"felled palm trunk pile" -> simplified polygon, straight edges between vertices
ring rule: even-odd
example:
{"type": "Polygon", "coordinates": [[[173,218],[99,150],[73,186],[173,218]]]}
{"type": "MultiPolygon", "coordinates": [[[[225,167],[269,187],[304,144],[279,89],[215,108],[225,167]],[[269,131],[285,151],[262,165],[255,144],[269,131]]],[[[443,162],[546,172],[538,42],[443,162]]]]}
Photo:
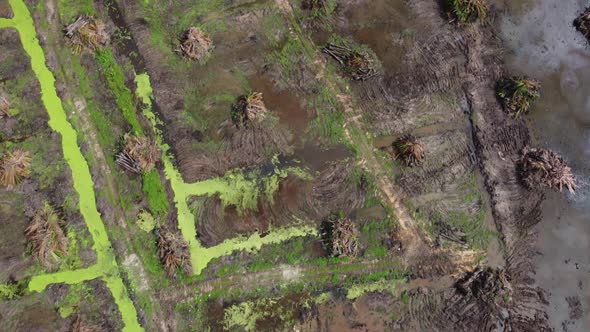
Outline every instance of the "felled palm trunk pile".
{"type": "Polygon", "coordinates": [[[590,41],[590,7],[588,7],[574,20],[573,24],[575,28],[585,36],[588,41],[590,41]]]}
{"type": "Polygon", "coordinates": [[[211,39],[200,29],[196,27],[190,27],[184,34],[181,39],[181,44],[180,48],[184,55],[191,60],[195,60],[199,61],[205,59],[210,53],[213,47],[211,39]]]}
{"type": "Polygon", "coordinates": [[[5,95],[0,92],[0,117],[6,116],[6,117],[10,116],[10,111],[9,113],[10,107],[10,103],[8,99],[5,95]]]}
{"type": "Polygon", "coordinates": [[[178,268],[183,268],[187,270],[189,266],[189,261],[188,246],[182,237],[166,229],[160,229],[156,231],[158,236],[157,245],[159,258],[169,276],[174,276],[178,268]]]}
{"type": "Polygon", "coordinates": [[[355,80],[366,80],[372,77],[377,73],[375,61],[370,55],[365,52],[361,52],[348,47],[337,45],[329,42],[322,50],[322,52],[326,53],[338,61],[348,75],[355,80]]]}
{"type": "Polygon", "coordinates": [[[424,159],[425,155],[424,148],[412,135],[406,135],[393,142],[392,146],[394,151],[394,159],[400,159],[404,162],[409,166],[416,166],[420,164],[424,159]]]}
{"type": "Polygon", "coordinates": [[[548,187],[562,192],[565,187],[572,193],[575,193],[576,186],[576,182],[570,168],[560,156],[551,150],[541,149],[525,147],[522,152],[519,162],[519,172],[522,179],[526,186],[533,188],[548,187]]]}
{"type": "Polygon", "coordinates": [[[116,157],[116,163],[121,167],[127,171],[138,174],[151,171],[160,158],[159,151],[155,144],[148,138],[127,134],[124,138],[125,143],[123,149],[116,157]]]}
{"type": "Polygon", "coordinates": [[[263,119],[267,111],[267,109],[264,103],[262,93],[258,92],[253,92],[247,95],[243,95],[239,96],[236,102],[232,107],[231,114],[232,121],[236,127],[241,128],[249,126],[253,122],[263,119]]]}
{"type": "Polygon", "coordinates": [[[507,112],[515,117],[517,117],[524,113],[528,112],[533,102],[540,97],[540,84],[535,80],[519,77],[511,77],[513,78],[504,79],[498,82],[496,89],[503,106],[507,112]]]}
{"type": "Polygon", "coordinates": [[[447,0],[447,5],[450,10],[452,14],[458,22],[463,23],[470,23],[474,22],[479,19],[484,19],[487,15],[488,10],[487,6],[483,0],[447,0]]]}
{"type": "Polygon", "coordinates": [[[349,219],[334,215],[330,217],[325,226],[323,238],[330,254],[334,257],[349,257],[353,258],[358,256],[360,249],[357,230],[354,223],[349,219]]]}
{"type": "Polygon", "coordinates": [[[65,34],[70,40],[74,48],[74,52],[81,52],[84,48],[93,51],[104,48],[108,43],[110,38],[105,23],[88,15],[81,15],[75,22],[67,26],[65,34]]]}
{"type": "Polygon", "coordinates": [[[59,259],[59,255],[63,256],[68,254],[68,242],[66,237],[62,228],[63,221],[51,205],[45,203],[44,207],[37,211],[25,232],[28,241],[31,246],[34,257],[43,265],[48,268],[53,268],[59,259]]]}
{"type": "Polygon", "coordinates": [[[31,159],[28,152],[23,150],[18,149],[11,152],[7,152],[0,161],[0,182],[9,189],[13,188],[25,177],[29,174],[29,170],[31,163],[31,159]]]}

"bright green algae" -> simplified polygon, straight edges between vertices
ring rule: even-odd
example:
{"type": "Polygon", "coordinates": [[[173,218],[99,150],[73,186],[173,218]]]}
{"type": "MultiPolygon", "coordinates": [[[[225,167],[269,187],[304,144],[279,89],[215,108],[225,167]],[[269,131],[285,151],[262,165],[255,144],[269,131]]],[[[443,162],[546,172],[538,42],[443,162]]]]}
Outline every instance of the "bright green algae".
{"type": "Polygon", "coordinates": [[[61,135],[63,155],[71,170],[74,187],[79,196],[79,208],[94,241],[93,248],[97,255],[97,263],[89,268],[35,276],[30,280],[29,287],[30,291],[41,291],[53,283],[63,283],[72,284],[101,277],[106,282],[121,313],[125,331],[140,331],[144,330],[138,323],[136,310],[128,296],[125,286],[119,276],[117,262],[103,222],[97,209],[93,183],[88,165],[77,143],[77,133],[68,121],[64,110],[55,88],[55,78],[45,63],[45,56],[37,38],[35,27],[29,11],[25,4],[22,0],[8,0],[15,16],[9,20],[0,20],[0,28],[13,27],[18,31],[24,49],[31,59],[31,66],[40,84],[42,101],[49,115],[49,126],[61,135]]]}
{"type": "Polygon", "coordinates": [[[144,115],[149,119],[156,137],[156,142],[162,152],[165,176],[170,182],[174,195],[174,201],[177,211],[179,228],[190,249],[193,273],[199,275],[212,259],[228,255],[237,250],[255,251],[260,249],[263,245],[282,242],[294,237],[301,237],[311,234],[316,235],[318,230],[309,226],[296,226],[274,230],[264,237],[256,233],[248,237],[243,236],[227,240],[215,246],[207,248],[203,247],[196,237],[195,218],[188,205],[188,199],[192,196],[210,195],[218,194],[224,205],[235,205],[239,207],[252,208],[258,196],[262,194],[271,197],[278,187],[278,179],[286,177],[290,172],[305,178],[304,172],[294,167],[276,171],[266,179],[262,191],[257,187],[258,183],[253,179],[247,178],[242,171],[230,171],[222,177],[189,184],[184,182],[181,175],[172,163],[172,159],[168,154],[169,146],[163,142],[161,131],[157,127],[159,121],[151,109],[153,93],[148,74],[144,73],[136,76],[135,80],[137,87],[136,94],[146,106],[143,111],[144,115]]]}

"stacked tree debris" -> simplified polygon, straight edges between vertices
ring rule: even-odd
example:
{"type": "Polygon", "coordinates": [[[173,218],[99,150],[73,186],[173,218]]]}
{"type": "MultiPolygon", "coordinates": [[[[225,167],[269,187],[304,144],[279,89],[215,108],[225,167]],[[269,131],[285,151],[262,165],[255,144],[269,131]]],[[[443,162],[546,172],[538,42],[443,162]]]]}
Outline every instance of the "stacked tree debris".
{"type": "Polygon", "coordinates": [[[540,85],[538,81],[521,77],[511,77],[513,78],[503,79],[499,81],[496,88],[497,94],[501,101],[504,108],[507,112],[515,117],[517,117],[524,113],[528,112],[533,102],[540,97],[540,85]]]}
{"type": "Polygon", "coordinates": [[[394,154],[394,159],[399,159],[405,162],[407,166],[416,166],[420,164],[424,159],[425,154],[423,146],[413,136],[409,135],[405,135],[392,143],[394,154]]]}
{"type": "Polygon", "coordinates": [[[585,36],[588,41],[590,41],[590,7],[588,7],[574,20],[573,24],[575,28],[585,36]]]}
{"type": "Polygon", "coordinates": [[[211,53],[213,46],[211,39],[200,29],[196,27],[191,27],[181,36],[181,44],[180,49],[185,56],[191,60],[201,61],[207,58],[211,53]]]}
{"type": "Polygon", "coordinates": [[[124,135],[124,146],[121,152],[116,155],[116,163],[125,170],[134,173],[139,174],[143,172],[149,172],[154,168],[156,163],[160,160],[160,156],[159,151],[154,142],[147,137],[128,134],[124,135]]]}
{"type": "Polygon", "coordinates": [[[93,51],[106,47],[110,39],[105,23],[88,15],[80,15],[75,22],[66,27],[65,34],[70,40],[74,48],[74,52],[81,52],[84,48],[93,51]]]}
{"type": "Polygon", "coordinates": [[[358,232],[353,222],[349,219],[341,215],[332,215],[323,224],[322,237],[326,248],[330,255],[334,257],[350,257],[352,258],[357,257],[360,251],[360,247],[358,237],[358,232]]]}
{"type": "Polygon", "coordinates": [[[5,117],[3,116],[9,117],[10,115],[10,111],[9,113],[10,107],[10,102],[8,98],[5,94],[0,91],[0,117],[5,117]]]}
{"type": "Polygon", "coordinates": [[[11,189],[21,181],[24,177],[28,176],[31,163],[31,159],[27,151],[17,149],[11,152],[7,152],[0,161],[0,182],[9,189],[11,189]]]}
{"type": "Polygon", "coordinates": [[[345,45],[342,43],[335,43],[329,42],[321,51],[329,55],[337,61],[342,67],[345,72],[354,80],[366,80],[376,75],[380,65],[374,53],[360,47],[353,47],[345,45]]]}
{"type": "Polygon", "coordinates": [[[35,214],[25,232],[28,241],[32,248],[32,252],[40,264],[50,269],[58,262],[60,256],[67,256],[68,252],[68,243],[67,238],[62,228],[63,221],[53,207],[46,202],[43,208],[39,209],[35,214]]]}
{"type": "Polygon", "coordinates": [[[446,4],[448,9],[453,17],[460,23],[472,23],[479,19],[485,19],[487,16],[488,8],[484,0],[447,0],[446,4]]]}
{"type": "Polygon", "coordinates": [[[182,268],[188,271],[190,264],[189,259],[188,246],[182,237],[174,232],[166,229],[158,229],[156,232],[158,237],[157,244],[159,258],[163,265],[168,275],[172,277],[176,274],[178,268],[182,268]]]}
{"type": "Polygon", "coordinates": [[[232,121],[237,128],[247,127],[256,121],[262,120],[267,112],[267,109],[264,103],[262,93],[258,92],[252,92],[248,94],[239,96],[236,102],[232,107],[231,112],[231,117],[232,121]]]}
{"type": "Polygon", "coordinates": [[[572,193],[575,193],[576,186],[576,181],[569,166],[565,162],[560,155],[550,150],[525,147],[522,151],[518,165],[521,178],[527,187],[532,188],[548,187],[562,192],[565,187],[572,193]]]}

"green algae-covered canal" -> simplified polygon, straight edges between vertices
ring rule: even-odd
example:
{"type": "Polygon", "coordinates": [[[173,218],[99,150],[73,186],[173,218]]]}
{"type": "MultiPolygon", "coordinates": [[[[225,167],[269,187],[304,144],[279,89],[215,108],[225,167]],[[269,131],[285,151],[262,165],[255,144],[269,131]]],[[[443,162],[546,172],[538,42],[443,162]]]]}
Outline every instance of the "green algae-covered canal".
{"type": "Polygon", "coordinates": [[[102,277],[111,292],[122,317],[125,331],[139,331],[143,330],[138,322],[135,308],[129,297],[125,286],[119,274],[119,270],[111,244],[108,238],[105,226],[97,209],[94,187],[89,168],[77,142],[77,133],[68,120],[61,101],[56,92],[55,79],[51,71],[47,67],[44,53],[39,43],[33,20],[25,3],[21,0],[9,0],[14,14],[13,18],[9,20],[5,19],[0,20],[0,28],[15,28],[18,32],[24,49],[31,59],[31,67],[40,84],[42,96],[42,101],[49,115],[49,126],[61,135],[63,155],[71,170],[75,190],[79,197],[79,208],[94,242],[93,248],[97,256],[97,263],[89,268],[35,276],[31,280],[28,288],[32,291],[42,291],[51,283],[62,283],[73,284],[102,277]]]}

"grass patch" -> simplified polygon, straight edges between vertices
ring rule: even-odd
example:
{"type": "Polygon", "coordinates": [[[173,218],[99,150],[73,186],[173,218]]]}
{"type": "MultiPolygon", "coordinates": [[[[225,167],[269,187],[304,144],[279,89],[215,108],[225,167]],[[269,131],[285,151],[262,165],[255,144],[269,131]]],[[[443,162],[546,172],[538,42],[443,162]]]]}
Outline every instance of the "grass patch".
{"type": "Polygon", "coordinates": [[[131,126],[133,133],[141,136],[145,134],[136,116],[136,112],[133,100],[133,96],[131,91],[125,84],[125,77],[123,71],[116,61],[112,52],[110,49],[96,51],[96,58],[104,78],[105,78],[107,85],[113,94],[115,98],[117,105],[122,112],[124,117],[131,126]]]}
{"type": "Polygon", "coordinates": [[[316,110],[316,117],[311,121],[308,129],[308,133],[315,137],[319,138],[324,145],[335,145],[344,142],[345,132],[344,126],[346,122],[346,118],[341,109],[340,105],[334,96],[329,91],[324,85],[318,85],[316,97],[310,102],[310,108],[311,108],[316,110]]]}
{"type": "Polygon", "coordinates": [[[157,169],[153,169],[152,171],[143,174],[143,181],[142,190],[146,195],[149,206],[152,213],[157,216],[166,216],[169,210],[169,205],[165,189],[161,181],[159,173],[157,169]]]}

